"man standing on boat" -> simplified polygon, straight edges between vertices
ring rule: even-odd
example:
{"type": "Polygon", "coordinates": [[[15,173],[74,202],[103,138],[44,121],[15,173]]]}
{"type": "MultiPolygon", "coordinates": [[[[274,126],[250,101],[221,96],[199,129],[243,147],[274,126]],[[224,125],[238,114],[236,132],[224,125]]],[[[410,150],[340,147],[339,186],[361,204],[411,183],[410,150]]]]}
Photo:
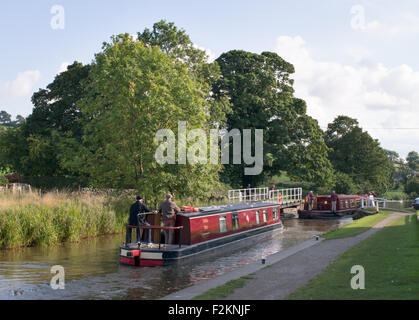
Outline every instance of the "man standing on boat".
{"type": "MultiPolygon", "coordinates": [[[[161,203],[159,207],[159,212],[162,213],[164,227],[174,227],[175,225],[176,214],[180,212],[179,208],[173,200],[173,196],[169,194],[166,195],[166,200],[161,203]]],[[[165,238],[165,244],[171,244],[173,243],[174,235],[174,230],[164,230],[165,238]]]]}
{"type": "Polygon", "coordinates": [[[312,211],[313,209],[315,196],[313,192],[314,191],[310,191],[309,196],[308,194],[309,202],[309,211],[312,211]]]}
{"type": "MultiPolygon", "coordinates": [[[[134,226],[150,226],[150,224],[146,221],[144,213],[152,212],[154,211],[150,209],[143,203],[144,199],[140,196],[136,196],[136,202],[132,204],[130,208],[130,212],[129,225],[134,226]]],[[[151,244],[151,229],[147,229],[147,243],[151,244]]],[[[141,242],[141,234],[142,234],[138,228],[137,235],[137,242],[141,242]]],[[[128,231],[129,233],[127,238],[131,240],[132,233],[132,229],[130,227],[128,231]]]]}
{"type": "Polygon", "coordinates": [[[336,213],[336,205],[338,196],[337,195],[335,191],[332,191],[331,198],[331,209],[333,213],[336,213]]]}

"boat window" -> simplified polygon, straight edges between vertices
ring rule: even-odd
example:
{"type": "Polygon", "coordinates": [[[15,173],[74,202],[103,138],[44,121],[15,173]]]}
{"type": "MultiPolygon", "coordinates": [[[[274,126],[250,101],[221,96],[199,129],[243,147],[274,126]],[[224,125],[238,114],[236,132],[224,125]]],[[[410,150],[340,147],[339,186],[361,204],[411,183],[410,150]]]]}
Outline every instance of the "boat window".
{"type": "Polygon", "coordinates": [[[263,212],[263,222],[267,222],[267,217],[268,213],[267,209],[264,209],[263,212]]]}
{"type": "Polygon", "coordinates": [[[239,218],[238,213],[232,213],[232,229],[235,230],[239,228],[239,218]]]}
{"type": "Polygon", "coordinates": [[[219,217],[220,233],[228,232],[227,231],[227,220],[225,215],[223,215],[219,217]]]}
{"type": "Polygon", "coordinates": [[[345,204],[346,208],[349,208],[349,204],[348,200],[345,200],[345,204]]]}
{"type": "Polygon", "coordinates": [[[353,199],[350,200],[350,205],[351,207],[355,207],[355,200],[353,199]]]}
{"type": "Polygon", "coordinates": [[[272,209],[273,215],[273,220],[278,220],[278,208],[274,208],[272,209]]]}
{"type": "Polygon", "coordinates": [[[258,211],[255,212],[256,216],[256,224],[260,224],[260,212],[258,211]]]}
{"type": "Polygon", "coordinates": [[[342,199],[340,202],[340,209],[343,209],[344,207],[344,202],[342,199]]]}

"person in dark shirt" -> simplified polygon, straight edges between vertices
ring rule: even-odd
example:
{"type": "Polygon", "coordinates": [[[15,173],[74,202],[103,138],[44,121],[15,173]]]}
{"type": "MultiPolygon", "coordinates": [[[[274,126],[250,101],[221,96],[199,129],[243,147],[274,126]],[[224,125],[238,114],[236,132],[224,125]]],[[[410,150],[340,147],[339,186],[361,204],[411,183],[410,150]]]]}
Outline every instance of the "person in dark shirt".
{"type": "Polygon", "coordinates": [[[336,205],[338,196],[335,191],[332,191],[331,198],[331,208],[333,213],[336,213],[336,205]]]}
{"type": "MultiPolygon", "coordinates": [[[[131,205],[130,210],[129,225],[134,226],[149,226],[150,224],[146,221],[144,213],[153,212],[153,210],[152,210],[146,206],[143,202],[143,198],[141,196],[137,196],[136,199],[137,201],[131,205]]],[[[147,229],[147,241],[150,245],[151,241],[151,229],[147,229]]],[[[141,232],[138,232],[142,229],[137,229],[137,242],[141,242],[141,232]]],[[[132,231],[131,227],[128,231],[130,233],[126,236],[131,242],[132,231]]]]}

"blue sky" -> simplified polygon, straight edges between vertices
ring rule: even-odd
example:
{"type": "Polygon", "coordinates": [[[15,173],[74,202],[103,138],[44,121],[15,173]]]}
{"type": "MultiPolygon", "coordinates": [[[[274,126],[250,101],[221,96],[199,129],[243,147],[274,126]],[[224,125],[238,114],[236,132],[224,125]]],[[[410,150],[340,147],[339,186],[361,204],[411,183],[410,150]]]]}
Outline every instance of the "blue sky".
{"type": "Polygon", "coordinates": [[[62,68],[76,60],[88,64],[100,50],[103,41],[108,41],[111,35],[127,32],[134,34],[162,19],[175,22],[178,27],[185,29],[195,44],[207,50],[214,59],[227,50],[241,49],[259,53],[263,51],[274,51],[296,66],[295,83],[296,95],[307,101],[309,114],[318,120],[323,128],[339,114],[356,117],[364,128],[381,141],[383,147],[397,151],[404,157],[411,150],[418,150],[419,130],[396,129],[417,126],[419,96],[416,92],[419,85],[419,2],[407,0],[401,2],[364,0],[354,1],[345,0],[295,1],[281,0],[239,1],[235,0],[223,1],[96,1],[59,0],[49,1],[5,1],[0,2],[0,33],[2,45],[0,52],[0,110],[5,110],[15,116],[19,114],[26,116],[32,112],[31,95],[40,88],[44,88],[62,68]],[[54,16],[50,9],[55,5],[60,5],[64,10],[64,29],[51,29],[51,20],[54,16]]]}

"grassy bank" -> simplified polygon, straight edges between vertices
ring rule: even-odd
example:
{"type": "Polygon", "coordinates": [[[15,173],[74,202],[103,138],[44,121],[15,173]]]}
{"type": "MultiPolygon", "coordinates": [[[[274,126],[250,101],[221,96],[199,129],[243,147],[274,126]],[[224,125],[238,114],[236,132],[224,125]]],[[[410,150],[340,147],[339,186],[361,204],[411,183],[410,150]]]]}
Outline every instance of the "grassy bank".
{"type": "Polygon", "coordinates": [[[343,226],[337,229],[322,235],[323,238],[328,239],[333,239],[350,237],[355,236],[364,232],[371,228],[375,225],[389,216],[388,213],[383,214],[378,214],[364,217],[353,222],[343,226]]]}
{"type": "Polygon", "coordinates": [[[325,272],[311,280],[308,284],[290,295],[288,299],[324,299],[328,300],[337,299],[363,300],[368,299],[417,299],[419,295],[419,271],[417,267],[419,263],[419,222],[416,214],[397,218],[384,228],[346,252],[327,268],[325,272]],[[351,279],[354,275],[349,272],[354,265],[360,265],[364,267],[365,273],[365,290],[353,290],[350,285],[351,279]]]}
{"type": "Polygon", "coordinates": [[[102,195],[76,194],[61,192],[53,192],[42,195],[31,193],[21,195],[5,194],[0,194],[0,249],[29,246],[57,244],[64,241],[79,241],[84,238],[107,234],[122,232],[128,216],[129,200],[125,197],[109,197],[102,195]]]}

